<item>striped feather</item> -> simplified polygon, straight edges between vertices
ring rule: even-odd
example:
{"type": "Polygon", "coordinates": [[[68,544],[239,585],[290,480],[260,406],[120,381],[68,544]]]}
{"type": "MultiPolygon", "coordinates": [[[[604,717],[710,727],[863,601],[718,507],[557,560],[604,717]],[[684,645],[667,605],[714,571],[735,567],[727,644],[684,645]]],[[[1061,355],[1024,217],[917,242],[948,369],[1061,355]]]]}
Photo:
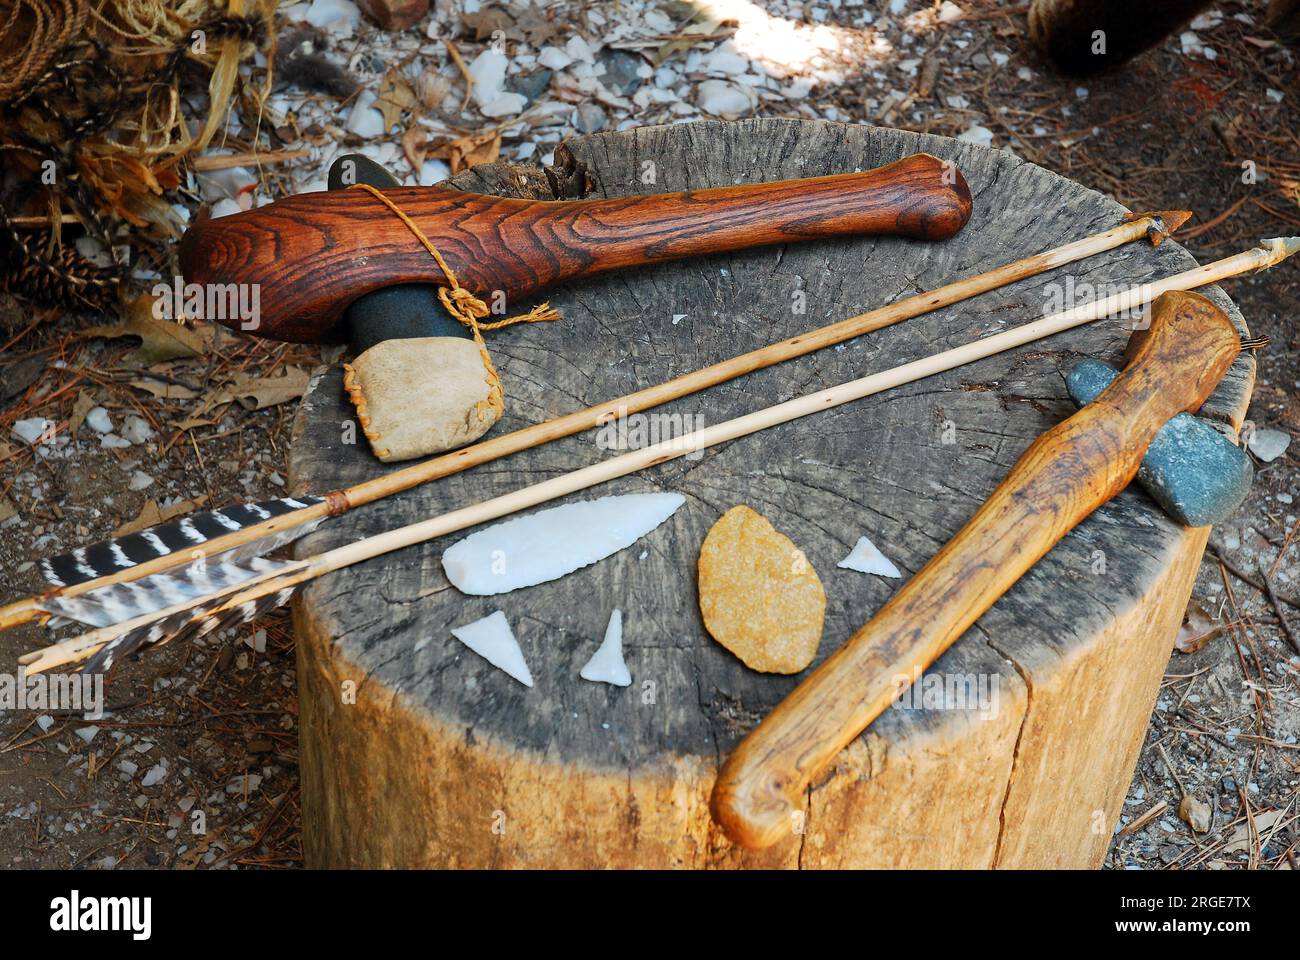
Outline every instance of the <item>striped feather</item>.
{"type": "Polygon", "coordinates": [[[220,597],[130,630],[111,640],[90,657],[81,668],[81,673],[108,673],[114,665],[146,646],[161,646],[173,640],[200,637],[244,624],[286,603],[295,591],[297,587],[287,587],[223,611],[217,610],[227,598],[220,597]]]}
{"type": "MultiPolygon", "coordinates": [[[[319,503],[323,498],[312,495],[231,506],[220,510],[202,511],[137,532],[41,561],[40,566],[45,579],[54,587],[67,587],[119,572],[144,562],[179,551],[190,552],[200,548],[203,543],[251,525],[319,503]]],[[[315,523],[288,529],[222,553],[223,559],[238,559],[260,555],[306,534],[315,523]]]]}
{"type": "Polygon", "coordinates": [[[231,551],[214,560],[199,560],[177,569],[94,589],[78,596],[56,596],[38,599],[39,607],[49,613],[96,627],[104,627],[131,620],[218,592],[222,593],[257,576],[276,572],[285,568],[288,563],[255,556],[246,560],[231,559],[231,551]]]}

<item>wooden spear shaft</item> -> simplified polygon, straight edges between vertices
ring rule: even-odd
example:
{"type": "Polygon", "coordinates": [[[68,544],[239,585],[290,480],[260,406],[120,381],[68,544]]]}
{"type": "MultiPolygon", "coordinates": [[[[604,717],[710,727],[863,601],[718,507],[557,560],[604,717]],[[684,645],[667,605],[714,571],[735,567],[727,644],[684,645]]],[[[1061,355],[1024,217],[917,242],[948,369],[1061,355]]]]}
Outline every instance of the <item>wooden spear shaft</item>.
{"type": "MultiPolygon", "coordinates": [[[[214,610],[215,614],[363,561],[501,517],[700,450],[958,367],[1053,335],[1097,319],[1145,305],[1169,290],[1188,290],[1276,264],[1300,249],[1300,238],[1266,241],[1256,248],[1056,314],[916,361],[784,402],[638,450],[623,454],[515,491],[379,534],[297,562],[291,569],[233,588],[229,597],[214,610]]],[[[84,659],[121,633],[195,606],[190,602],[116,625],[100,628],[20,657],[29,674],[84,659]]]]}
{"type": "MultiPolygon", "coordinates": [[[[1146,237],[1157,244],[1191,216],[1184,210],[1138,215],[1117,227],[940,287],[700,369],[643,390],[453,451],[327,495],[324,501],[212,539],[201,545],[207,557],[303,524],[312,523],[420,485],[601,425],[609,420],[649,409],[747,374],[828,347],[1146,237]]],[[[73,597],[110,584],[130,581],[192,561],[191,552],[178,550],[111,574],[53,591],[59,596],[73,597]]],[[[46,616],[34,596],[0,607],[0,630],[46,616]]]]}

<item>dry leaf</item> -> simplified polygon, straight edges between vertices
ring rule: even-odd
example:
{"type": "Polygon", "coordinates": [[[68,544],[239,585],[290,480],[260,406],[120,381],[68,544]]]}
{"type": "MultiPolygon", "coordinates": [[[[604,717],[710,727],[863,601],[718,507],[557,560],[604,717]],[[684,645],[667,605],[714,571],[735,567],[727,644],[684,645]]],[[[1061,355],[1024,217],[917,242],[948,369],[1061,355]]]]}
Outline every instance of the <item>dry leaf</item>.
{"type": "Polygon", "coordinates": [[[138,337],[141,341],[140,347],[124,356],[123,363],[128,366],[141,367],[166,360],[196,356],[204,352],[208,344],[202,333],[171,320],[156,318],[153,313],[154,298],[143,294],[131,302],[126,311],[125,318],[121,324],[90,327],[84,331],[86,335],[114,339],[130,336],[138,337]]]}
{"type": "Polygon", "coordinates": [[[390,69],[384,79],[377,97],[372,106],[383,114],[386,130],[391,130],[394,125],[400,123],[402,115],[405,111],[418,112],[419,102],[409,83],[401,73],[394,69],[390,69]]]}
{"type": "Polygon", "coordinates": [[[133,386],[137,390],[142,390],[153,397],[161,399],[193,399],[199,395],[198,391],[183,385],[163,380],[157,380],[152,377],[139,377],[135,380],[131,380],[127,386],[133,386]]]}
{"type": "Polygon", "coordinates": [[[411,126],[402,137],[401,144],[404,153],[412,168],[418,173],[428,153],[428,140],[423,130],[418,126],[411,126]]]}
{"type": "Polygon", "coordinates": [[[280,376],[261,377],[250,375],[242,376],[218,392],[212,399],[213,404],[250,399],[254,402],[248,409],[261,409],[299,398],[304,394],[310,381],[310,375],[305,369],[297,367],[286,367],[280,376]]]}
{"type": "Polygon", "coordinates": [[[428,110],[439,110],[451,89],[451,81],[434,69],[426,69],[417,80],[416,85],[417,95],[422,105],[428,110]]]}
{"type": "Polygon", "coordinates": [[[438,149],[433,155],[448,160],[452,175],[476,165],[495,162],[499,155],[501,143],[500,130],[490,129],[453,140],[438,149]]]}
{"type": "Polygon", "coordinates": [[[1212,639],[1222,634],[1228,625],[1224,622],[1216,620],[1196,602],[1192,600],[1187,608],[1184,621],[1175,639],[1175,648],[1181,653],[1190,654],[1200,650],[1212,639]]]}
{"type": "Polygon", "coordinates": [[[114,537],[121,537],[172,519],[200,508],[207,502],[208,497],[203,495],[193,500],[182,501],[166,508],[160,508],[154,500],[147,501],[136,518],[114,530],[114,537]]]}
{"type": "Polygon", "coordinates": [[[150,379],[137,379],[129,382],[129,386],[142,390],[159,399],[190,399],[198,396],[197,392],[190,388],[179,384],[150,379]]]}
{"type": "Polygon", "coordinates": [[[174,870],[196,870],[212,842],[220,836],[221,831],[219,830],[214,833],[206,836],[183,854],[178,856],[174,864],[174,870]]]}
{"type": "Polygon", "coordinates": [[[68,436],[74,437],[84,421],[87,414],[96,405],[95,398],[85,390],[78,392],[69,419],[68,436]]]}
{"type": "Polygon", "coordinates": [[[506,10],[496,6],[490,6],[473,13],[463,13],[461,20],[467,31],[472,31],[476,41],[482,41],[490,38],[498,30],[514,39],[522,39],[524,34],[514,29],[515,21],[506,10]]]}
{"type": "Polygon", "coordinates": [[[17,508],[7,496],[0,499],[0,522],[4,522],[17,514],[17,508]]]}
{"type": "Polygon", "coordinates": [[[721,20],[707,17],[699,21],[685,26],[678,31],[677,35],[683,38],[670,41],[658,48],[655,55],[654,62],[656,66],[660,65],[677,53],[688,51],[706,37],[711,36],[721,24],[721,20]]]}
{"type": "MultiPolygon", "coordinates": [[[[1251,832],[1249,822],[1243,821],[1234,828],[1225,846],[1220,849],[1219,854],[1227,854],[1250,851],[1251,845],[1251,832]]],[[[1253,819],[1256,832],[1261,835],[1273,827],[1283,814],[1283,809],[1275,809],[1254,814],[1253,819]]]]}
{"type": "Polygon", "coordinates": [[[525,36],[530,45],[539,49],[558,34],[559,28],[554,18],[548,16],[536,6],[529,4],[517,19],[516,26],[525,36]]]}
{"type": "Polygon", "coordinates": [[[188,431],[197,427],[214,426],[218,421],[216,420],[193,417],[170,424],[176,429],[182,431],[188,431]]]}

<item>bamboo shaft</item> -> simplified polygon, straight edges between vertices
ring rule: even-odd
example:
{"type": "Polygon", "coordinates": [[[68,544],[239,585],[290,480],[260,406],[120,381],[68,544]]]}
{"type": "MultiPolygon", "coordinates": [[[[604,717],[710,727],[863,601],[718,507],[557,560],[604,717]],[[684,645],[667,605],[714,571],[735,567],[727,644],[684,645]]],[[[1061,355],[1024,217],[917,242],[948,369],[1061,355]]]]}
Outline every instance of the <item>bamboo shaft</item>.
{"type": "MultiPolygon", "coordinates": [[[[637,413],[736,378],[750,372],[793,359],[1117,247],[1164,228],[1159,213],[1139,217],[1111,229],[893,303],[741,355],[624,396],[450,452],[344,489],[339,497],[206,541],[203,549],[208,556],[248,543],[274,532],[321,519],[331,514],[366,504],[435,480],[598,426],[612,418],[637,413]]],[[[165,555],[109,575],[61,589],[60,596],[77,596],[106,585],[134,580],[190,561],[189,552],[165,555]]],[[[0,608],[0,630],[46,615],[32,597],[0,608]]],[[[1184,215],[1172,212],[1165,217],[1180,223],[1184,215]]]]}
{"type": "MultiPolygon", "coordinates": [[[[1188,290],[1273,265],[1289,255],[1285,244],[1253,249],[1038,320],[916,361],[784,402],[638,450],[623,454],[512,492],[330,550],[305,561],[293,571],[238,590],[219,607],[225,609],[375,557],[498,518],[700,450],[1013,349],[1106,316],[1147,304],[1169,290],[1188,290]]],[[[163,614],[151,614],[127,624],[94,630],[19,658],[32,674],[87,657],[124,628],[155,621],[163,614]]]]}

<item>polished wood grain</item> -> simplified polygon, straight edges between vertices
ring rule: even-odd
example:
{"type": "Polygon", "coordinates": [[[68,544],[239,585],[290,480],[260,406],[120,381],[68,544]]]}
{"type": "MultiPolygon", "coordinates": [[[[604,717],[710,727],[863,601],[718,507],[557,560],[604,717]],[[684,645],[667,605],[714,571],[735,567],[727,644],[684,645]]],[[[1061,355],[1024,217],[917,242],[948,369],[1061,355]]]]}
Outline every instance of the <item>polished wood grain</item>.
{"type": "Polygon", "coordinates": [[[720,770],[711,798],[712,816],[734,842],[753,849],[768,847],[790,833],[800,823],[804,791],[829,763],[1066,533],[1131,482],[1146,449],[1160,427],[1178,412],[1200,407],[1240,352],[1238,334],[1226,314],[1201,294],[1170,291],[1154,303],[1151,327],[1121,374],[1094,402],[1034,440],[1001,484],[960,531],[856,633],[805,680],[745,738],[720,770]]]}
{"type": "MultiPolygon", "coordinates": [[[[972,196],[958,169],[928,154],[916,154],[866,172],[663,194],[574,201],[538,201],[480,195],[442,187],[402,187],[385,193],[430,236],[466,288],[480,295],[502,289],[512,304],[552,285],[614,269],[779,243],[852,235],[893,235],[937,241],[953,236],[969,220],[972,196]]],[[[245,213],[195,222],[181,240],[180,263],[186,282],[260,284],[260,316],[255,327],[228,324],[261,336],[297,342],[342,341],[341,317],[347,306],[365,293],[401,282],[444,282],[440,269],[404,224],[372,196],[360,190],[300,194],[245,213]]]]}

